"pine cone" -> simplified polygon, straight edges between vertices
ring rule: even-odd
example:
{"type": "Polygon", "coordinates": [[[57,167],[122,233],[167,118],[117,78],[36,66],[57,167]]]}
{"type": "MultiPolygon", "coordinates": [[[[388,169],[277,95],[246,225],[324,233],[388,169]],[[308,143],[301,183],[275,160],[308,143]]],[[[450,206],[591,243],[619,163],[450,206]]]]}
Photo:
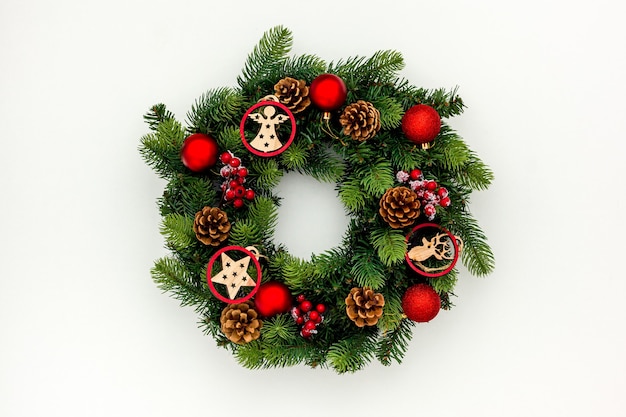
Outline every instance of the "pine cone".
{"type": "Polygon", "coordinates": [[[237,344],[244,344],[260,338],[260,330],[263,323],[258,317],[258,313],[252,308],[253,303],[249,301],[242,303],[228,305],[222,312],[220,319],[221,329],[228,339],[237,344]]]}
{"type": "Polygon", "coordinates": [[[348,316],[358,327],[371,326],[375,325],[383,314],[382,308],[385,304],[384,296],[380,293],[376,293],[369,287],[352,288],[345,300],[346,306],[346,312],[348,316]]]}
{"type": "Polygon", "coordinates": [[[194,220],[193,229],[196,235],[197,239],[206,245],[215,246],[219,246],[228,236],[231,226],[226,213],[220,209],[206,206],[200,211],[196,213],[194,220]]]}
{"type": "Polygon", "coordinates": [[[379,213],[382,217],[392,228],[397,229],[406,227],[412,225],[420,214],[420,203],[417,194],[409,188],[400,186],[401,187],[389,188],[381,198],[379,213]]]}
{"type": "Polygon", "coordinates": [[[347,106],[344,110],[339,120],[343,128],[344,134],[349,135],[355,140],[364,141],[375,136],[381,127],[380,120],[380,112],[374,107],[372,103],[361,100],[347,106]]]}
{"type": "Polygon", "coordinates": [[[309,88],[304,80],[297,80],[290,77],[282,78],[274,87],[275,93],[281,103],[283,104],[295,114],[303,111],[310,105],[309,88]]]}

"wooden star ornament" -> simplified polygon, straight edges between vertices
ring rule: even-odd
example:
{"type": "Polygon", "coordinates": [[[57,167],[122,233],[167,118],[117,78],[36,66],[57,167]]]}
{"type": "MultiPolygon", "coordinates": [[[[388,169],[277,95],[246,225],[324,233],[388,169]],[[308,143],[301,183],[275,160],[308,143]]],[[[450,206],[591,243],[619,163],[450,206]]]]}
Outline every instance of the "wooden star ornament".
{"type": "Polygon", "coordinates": [[[238,246],[228,246],[219,250],[212,256],[207,268],[207,278],[208,284],[212,292],[218,299],[231,304],[240,303],[246,301],[252,297],[257,291],[261,281],[261,268],[258,259],[261,256],[256,248],[252,247],[245,248],[238,246]],[[256,280],[249,275],[248,270],[251,260],[256,267],[257,275],[256,280]],[[226,253],[232,251],[243,252],[246,256],[240,259],[236,260],[226,253]],[[241,287],[254,287],[249,293],[242,297],[236,298],[241,287]],[[219,272],[212,274],[213,265],[219,257],[221,261],[222,268],[219,272]],[[215,284],[225,285],[228,297],[226,297],[216,290],[215,284]]]}

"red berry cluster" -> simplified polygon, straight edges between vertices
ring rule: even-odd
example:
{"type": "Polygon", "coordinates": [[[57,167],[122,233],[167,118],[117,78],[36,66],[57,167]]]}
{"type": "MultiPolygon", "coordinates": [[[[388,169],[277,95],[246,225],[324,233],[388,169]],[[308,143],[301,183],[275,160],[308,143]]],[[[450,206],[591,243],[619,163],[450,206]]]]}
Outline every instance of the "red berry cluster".
{"type": "Polygon", "coordinates": [[[326,310],[326,306],[323,304],[318,304],[314,307],[311,301],[307,300],[305,296],[301,294],[296,297],[297,305],[291,309],[291,314],[297,325],[301,326],[301,336],[305,338],[310,338],[312,335],[317,333],[317,326],[323,322],[324,318],[323,314],[326,310]]]}
{"type": "Polygon", "coordinates": [[[408,183],[411,189],[415,191],[423,208],[423,211],[428,220],[433,220],[436,213],[436,206],[449,207],[451,203],[448,191],[445,187],[440,187],[436,181],[425,179],[421,170],[414,169],[409,172],[404,171],[400,171],[395,175],[399,182],[404,183],[408,183]]]}
{"type": "Polygon", "coordinates": [[[255,192],[250,188],[245,188],[244,185],[248,172],[247,168],[241,165],[241,160],[235,156],[232,152],[228,151],[221,154],[220,159],[224,165],[220,171],[220,175],[225,179],[221,186],[224,198],[227,202],[231,202],[235,208],[241,208],[244,204],[244,200],[253,200],[255,196],[255,192]]]}

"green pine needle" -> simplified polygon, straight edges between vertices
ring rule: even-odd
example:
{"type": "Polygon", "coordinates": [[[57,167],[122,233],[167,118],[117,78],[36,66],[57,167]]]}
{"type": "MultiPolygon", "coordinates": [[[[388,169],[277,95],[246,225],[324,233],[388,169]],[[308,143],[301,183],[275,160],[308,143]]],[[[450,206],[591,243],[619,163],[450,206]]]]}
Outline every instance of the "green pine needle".
{"type": "Polygon", "coordinates": [[[385,193],[387,189],[393,187],[395,180],[393,169],[389,160],[383,159],[379,159],[376,163],[369,166],[360,167],[357,171],[357,177],[360,177],[360,183],[367,192],[373,196],[380,197],[385,193]]]}
{"type": "Polygon", "coordinates": [[[207,290],[198,287],[192,283],[194,280],[181,262],[167,256],[156,261],[154,266],[151,271],[152,277],[157,286],[164,292],[168,292],[180,301],[182,306],[196,306],[197,311],[204,309],[214,298],[212,294],[207,290]]]}
{"type": "Polygon", "coordinates": [[[362,333],[350,339],[345,339],[331,345],[328,352],[328,360],[331,366],[339,373],[355,372],[361,369],[371,361],[374,355],[375,344],[372,340],[372,336],[366,333],[362,333]]]}
{"type": "Polygon", "coordinates": [[[293,40],[291,31],[281,26],[276,26],[265,33],[248,57],[245,63],[241,75],[237,77],[237,82],[242,89],[253,91],[257,86],[258,81],[265,78],[276,68],[281,68],[292,46],[293,40]]]}
{"type": "Polygon", "coordinates": [[[351,269],[351,274],[358,285],[362,287],[369,287],[375,290],[382,288],[385,284],[386,276],[384,269],[384,266],[376,256],[365,248],[361,247],[356,249],[353,259],[353,265],[351,269]]]}
{"type": "Polygon", "coordinates": [[[392,266],[404,260],[407,249],[407,244],[406,239],[401,230],[393,229],[386,227],[373,230],[370,236],[372,245],[377,252],[379,258],[385,266],[392,266]]]}
{"type": "Polygon", "coordinates": [[[195,235],[193,228],[194,218],[175,213],[172,213],[164,216],[160,231],[168,243],[175,250],[180,251],[191,245],[195,240],[195,235]]]}
{"type": "Polygon", "coordinates": [[[412,328],[415,324],[413,322],[407,319],[403,319],[395,329],[389,332],[385,333],[378,345],[377,353],[376,355],[378,359],[383,365],[388,366],[394,361],[399,364],[401,363],[404,355],[408,349],[410,340],[412,339],[412,328]]]}

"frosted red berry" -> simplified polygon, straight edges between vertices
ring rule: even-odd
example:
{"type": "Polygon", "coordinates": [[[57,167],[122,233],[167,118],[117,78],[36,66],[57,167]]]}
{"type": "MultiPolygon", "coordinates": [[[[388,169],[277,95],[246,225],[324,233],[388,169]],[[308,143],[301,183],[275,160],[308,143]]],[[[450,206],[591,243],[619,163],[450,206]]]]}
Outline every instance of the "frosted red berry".
{"type": "Polygon", "coordinates": [[[300,304],[300,306],[301,310],[306,313],[307,312],[311,311],[311,310],[313,307],[312,303],[310,301],[306,300],[300,304]]]}
{"type": "Polygon", "coordinates": [[[422,173],[421,170],[417,169],[414,169],[409,173],[411,180],[417,180],[421,177],[422,173]]]}
{"type": "Polygon", "coordinates": [[[225,152],[220,155],[220,159],[222,163],[227,164],[231,161],[232,157],[232,156],[230,152],[225,152]]]}

